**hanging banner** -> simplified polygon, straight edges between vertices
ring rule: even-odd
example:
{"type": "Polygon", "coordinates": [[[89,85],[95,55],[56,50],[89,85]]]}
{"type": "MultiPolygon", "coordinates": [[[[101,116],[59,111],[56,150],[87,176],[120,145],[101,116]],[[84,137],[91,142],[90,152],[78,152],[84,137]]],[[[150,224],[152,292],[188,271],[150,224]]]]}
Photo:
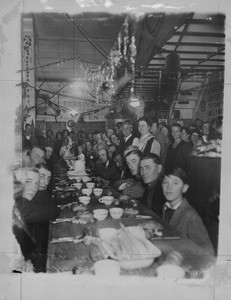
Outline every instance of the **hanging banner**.
{"type": "Polygon", "coordinates": [[[105,121],[105,116],[108,112],[108,108],[101,110],[101,108],[94,97],[88,92],[89,88],[85,82],[79,82],[77,86],[71,83],[50,82],[42,83],[38,82],[38,86],[42,85],[39,93],[42,94],[48,95],[50,99],[55,105],[57,109],[53,110],[44,100],[45,99],[37,98],[37,119],[39,120],[54,121],[55,117],[58,122],[66,122],[71,119],[75,119],[75,114],[77,118],[77,116],[83,113],[90,111],[100,110],[97,112],[93,112],[85,115],[84,120],[88,122],[100,122],[105,121]],[[60,114],[55,116],[55,113],[55,112],[60,114]]]}

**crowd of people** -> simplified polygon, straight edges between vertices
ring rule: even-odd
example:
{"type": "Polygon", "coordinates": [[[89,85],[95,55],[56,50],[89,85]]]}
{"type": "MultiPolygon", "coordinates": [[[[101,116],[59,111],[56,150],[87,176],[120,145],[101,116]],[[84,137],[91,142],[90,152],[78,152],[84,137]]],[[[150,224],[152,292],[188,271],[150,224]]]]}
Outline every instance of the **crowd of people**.
{"type": "Polygon", "coordinates": [[[96,131],[86,133],[82,131],[77,132],[65,130],[54,134],[51,130],[47,131],[46,138],[40,139],[33,134],[33,130],[30,124],[26,124],[23,139],[23,151],[22,168],[15,176],[15,187],[21,184],[21,192],[15,192],[14,224],[21,223],[25,225],[12,227],[21,247],[25,260],[31,260],[35,272],[46,272],[46,258],[48,238],[48,228],[49,220],[59,215],[59,210],[51,197],[50,181],[56,164],[62,159],[70,168],[74,160],[84,160],[87,169],[110,182],[111,186],[121,192],[122,195],[135,199],[145,205],[179,232],[181,237],[190,239],[211,253],[216,253],[216,245],[208,232],[200,214],[186,198],[190,184],[190,164],[191,158],[198,147],[209,145],[211,141],[222,139],[222,118],[218,118],[210,122],[202,122],[199,118],[187,127],[182,127],[179,123],[174,123],[170,126],[159,124],[156,119],[142,117],[133,125],[128,119],[115,128],[108,128],[105,132],[96,131]]]}

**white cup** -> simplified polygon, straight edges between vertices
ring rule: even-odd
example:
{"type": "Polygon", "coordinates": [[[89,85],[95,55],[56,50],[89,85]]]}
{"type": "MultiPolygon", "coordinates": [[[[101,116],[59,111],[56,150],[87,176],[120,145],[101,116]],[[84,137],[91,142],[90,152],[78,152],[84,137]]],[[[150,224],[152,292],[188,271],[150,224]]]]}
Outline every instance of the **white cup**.
{"type": "Polygon", "coordinates": [[[94,188],[93,191],[94,195],[98,197],[101,196],[101,195],[103,191],[103,189],[99,188],[94,188]]]}
{"type": "Polygon", "coordinates": [[[90,202],[91,198],[88,196],[81,196],[77,199],[79,199],[79,201],[85,205],[88,205],[90,202]]]}
{"type": "Polygon", "coordinates": [[[92,190],[93,189],[85,188],[81,190],[83,195],[85,195],[90,196],[92,192],[92,190]]]}
{"type": "Polygon", "coordinates": [[[119,207],[114,207],[109,209],[110,215],[113,219],[120,219],[122,217],[123,213],[123,209],[119,207]]]}
{"type": "Polygon", "coordinates": [[[86,177],[82,177],[82,181],[85,183],[89,181],[91,181],[91,178],[89,177],[84,176],[86,177]]]}
{"type": "Polygon", "coordinates": [[[87,188],[92,189],[95,187],[95,183],[93,182],[87,182],[86,184],[87,188]]]}
{"type": "Polygon", "coordinates": [[[108,215],[108,210],[106,209],[95,209],[94,211],[93,209],[94,218],[100,221],[104,220],[108,215]]]}
{"type": "Polygon", "coordinates": [[[104,203],[106,205],[111,205],[113,203],[114,199],[114,197],[112,196],[103,196],[103,197],[99,199],[99,200],[100,203],[104,203]]]}

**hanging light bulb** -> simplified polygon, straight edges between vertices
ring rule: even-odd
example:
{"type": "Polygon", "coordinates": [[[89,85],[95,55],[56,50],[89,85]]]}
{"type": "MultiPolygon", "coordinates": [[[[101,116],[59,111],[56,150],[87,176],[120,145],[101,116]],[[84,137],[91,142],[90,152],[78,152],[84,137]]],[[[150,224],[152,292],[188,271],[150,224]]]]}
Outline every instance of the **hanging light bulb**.
{"type": "Polygon", "coordinates": [[[133,95],[130,99],[130,106],[134,107],[135,108],[139,107],[140,106],[140,102],[139,98],[133,95]]]}
{"type": "Polygon", "coordinates": [[[130,89],[130,96],[131,94],[129,101],[130,106],[134,107],[132,108],[138,108],[136,107],[140,106],[140,101],[138,97],[136,96],[134,86],[134,78],[132,81],[132,85],[130,89]]]}

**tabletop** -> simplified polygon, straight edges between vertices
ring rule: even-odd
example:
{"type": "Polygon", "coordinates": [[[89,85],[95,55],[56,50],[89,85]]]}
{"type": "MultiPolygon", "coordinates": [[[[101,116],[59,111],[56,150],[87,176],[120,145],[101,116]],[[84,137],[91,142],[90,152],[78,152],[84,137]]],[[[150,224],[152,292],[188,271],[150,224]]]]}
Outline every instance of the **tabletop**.
{"type": "MultiPolygon", "coordinates": [[[[56,243],[51,243],[52,240],[67,237],[74,238],[81,235],[85,227],[97,230],[101,228],[120,228],[120,222],[125,226],[135,226],[152,220],[162,225],[163,236],[159,237],[157,236],[152,238],[151,242],[161,250],[162,255],[156,259],[150,267],[141,269],[131,270],[122,270],[122,275],[129,275],[156,276],[156,269],[164,260],[169,254],[175,251],[179,252],[183,258],[183,266],[192,273],[197,269],[197,274],[202,270],[207,269],[214,262],[214,258],[192,241],[180,238],[177,232],[146,207],[139,203],[137,208],[140,216],[149,216],[151,219],[138,219],[127,215],[118,220],[113,219],[109,216],[104,220],[86,224],[78,224],[67,221],[60,223],[50,223],[49,232],[49,240],[47,266],[47,272],[67,272],[71,271],[75,273],[81,273],[90,272],[94,263],[91,259],[89,253],[89,247],[82,243],[74,243],[73,241],[56,243]]],[[[98,201],[99,197],[91,195],[91,202],[86,206],[87,210],[91,212],[96,208],[104,208],[108,209],[114,205],[107,206],[98,201]]],[[[57,199],[57,204],[61,205],[65,205],[76,201],[76,197],[70,189],[66,191],[69,197],[65,197],[57,199]]],[[[75,214],[70,207],[66,206],[61,210],[59,218],[72,218],[75,214]]],[[[127,205],[119,204],[125,209],[127,205]]]]}

